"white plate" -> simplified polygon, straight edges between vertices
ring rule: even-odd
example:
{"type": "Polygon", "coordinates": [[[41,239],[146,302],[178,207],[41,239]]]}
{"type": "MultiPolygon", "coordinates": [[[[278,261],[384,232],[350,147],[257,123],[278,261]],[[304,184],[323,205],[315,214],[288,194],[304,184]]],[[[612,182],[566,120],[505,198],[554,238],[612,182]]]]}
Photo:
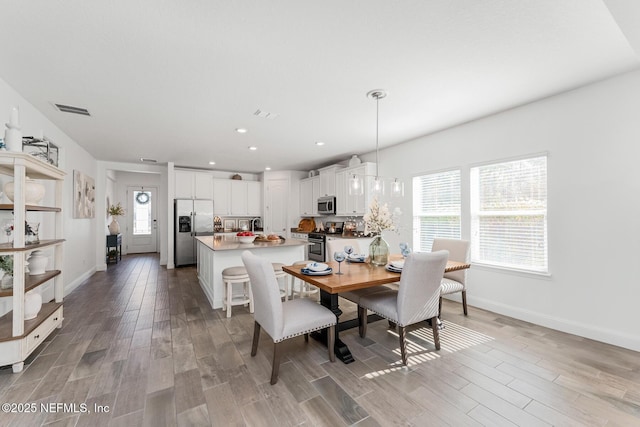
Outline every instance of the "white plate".
{"type": "Polygon", "coordinates": [[[397,260],[399,261],[394,261],[390,262],[390,266],[397,269],[402,269],[404,265],[405,260],[397,260]]]}
{"type": "Polygon", "coordinates": [[[387,271],[398,273],[401,273],[402,271],[402,269],[394,268],[394,267],[390,265],[386,265],[385,267],[387,271]]]}
{"type": "Polygon", "coordinates": [[[305,275],[316,276],[314,275],[322,276],[332,274],[333,270],[329,267],[327,270],[321,271],[317,271],[309,270],[304,268],[300,271],[305,275]]]}
{"type": "Polygon", "coordinates": [[[306,269],[317,272],[326,271],[324,270],[330,269],[328,265],[324,263],[312,262],[314,263],[309,263],[305,266],[305,270],[306,269]]]}
{"type": "Polygon", "coordinates": [[[365,258],[350,258],[346,261],[353,263],[363,263],[365,262],[365,258]]]}

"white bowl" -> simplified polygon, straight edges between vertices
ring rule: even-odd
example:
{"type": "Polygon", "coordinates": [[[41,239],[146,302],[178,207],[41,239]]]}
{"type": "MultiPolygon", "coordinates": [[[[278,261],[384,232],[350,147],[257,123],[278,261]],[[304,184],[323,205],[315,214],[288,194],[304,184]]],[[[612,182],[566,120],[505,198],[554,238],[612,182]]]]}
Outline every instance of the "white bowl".
{"type": "Polygon", "coordinates": [[[256,236],[236,236],[240,243],[244,243],[246,244],[251,243],[255,240],[256,236]]]}
{"type": "MultiPolygon", "coordinates": [[[[26,179],[25,192],[25,204],[35,205],[39,203],[44,197],[45,193],[45,189],[44,185],[40,183],[30,179],[26,179]]],[[[14,202],[14,181],[9,181],[4,186],[4,191],[7,197],[10,201],[14,202]]]]}

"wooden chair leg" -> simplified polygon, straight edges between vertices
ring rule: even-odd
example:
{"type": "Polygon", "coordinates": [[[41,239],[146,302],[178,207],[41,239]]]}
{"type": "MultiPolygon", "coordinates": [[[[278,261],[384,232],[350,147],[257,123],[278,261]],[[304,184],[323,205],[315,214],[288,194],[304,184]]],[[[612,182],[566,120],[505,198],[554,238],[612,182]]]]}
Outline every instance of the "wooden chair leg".
{"type": "Polygon", "coordinates": [[[468,315],[467,304],[466,295],[466,291],[463,290],[461,293],[462,293],[462,299],[464,315],[466,316],[468,315]]]}
{"type": "Polygon", "coordinates": [[[331,362],[335,362],[335,326],[330,326],[327,331],[328,335],[327,344],[329,355],[329,359],[331,362]]]}
{"type": "Polygon", "coordinates": [[[438,323],[438,319],[439,318],[435,317],[431,319],[431,320],[434,342],[436,349],[436,350],[440,350],[439,330],[438,323]]]}
{"type": "Polygon", "coordinates": [[[442,309],[442,301],[443,299],[441,295],[439,299],[438,317],[439,318],[440,318],[442,309]]]}
{"type": "Polygon", "coordinates": [[[273,385],[277,383],[279,370],[281,349],[280,349],[282,342],[277,342],[279,343],[274,343],[274,349],[272,367],[272,372],[270,384],[273,385]]]}
{"type": "Polygon", "coordinates": [[[406,327],[403,326],[399,326],[398,329],[399,339],[399,343],[401,352],[402,360],[402,364],[406,366],[407,365],[407,361],[406,342],[406,327]]]}
{"type": "Polygon", "coordinates": [[[308,342],[309,340],[309,335],[310,334],[306,333],[304,335],[305,342],[308,342]]]}
{"type": "Polygon", "coordinates": [[[261,328],[260,324],[258,322],[254,322],[254,331],[252,347],[251,354],[252,357],[256,355],[258,346],[261,328]]]}
{"type": "Polygon", "coordinates": [[[359,334],[361,338],[365,338],[366,337],[367,327],[367,309],[363,307],[358,306],[358,316],[359,330],[359,334]]]}

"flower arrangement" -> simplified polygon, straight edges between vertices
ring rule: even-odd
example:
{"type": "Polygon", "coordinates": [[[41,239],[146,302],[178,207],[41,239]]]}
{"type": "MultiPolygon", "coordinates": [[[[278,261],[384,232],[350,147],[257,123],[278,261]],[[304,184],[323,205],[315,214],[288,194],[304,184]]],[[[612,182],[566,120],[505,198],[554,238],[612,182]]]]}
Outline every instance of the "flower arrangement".
{"type": "Polygon", "coordinates": [[[121,216],[125,215],[125,210],[122,206],[120,202],[116,204],[118,205],[111,205],[108,210],[109,215],[114,216],[121,216]]]}
{"type": "Polygon", "coordinates": [[[374,197],[370,204],[368,212],[364,215],[363,219],[365,224],[365,234],[372,233],[376,235],[380,235],[382,231],[387,230],[394,231],[397,229],[394,217],[389,210],[387,203],[381,205],[378,201],[377,197],[374,197]]]}

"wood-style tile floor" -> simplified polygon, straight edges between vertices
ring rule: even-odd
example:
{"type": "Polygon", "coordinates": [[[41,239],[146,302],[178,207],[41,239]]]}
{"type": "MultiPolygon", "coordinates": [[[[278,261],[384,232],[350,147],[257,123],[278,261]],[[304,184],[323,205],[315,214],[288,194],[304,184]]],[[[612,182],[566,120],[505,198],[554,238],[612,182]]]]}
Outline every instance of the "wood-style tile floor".
{"type": "MultiPolygon", "coordinates": [[[[356,357],[354,364],[330,363],[322,346],[312,340],[306,345],[302,337],[287,342],[277,385],[269,385],[272,341],[263,333],[257,357],[250,357],[253,318],[244,307],[236,307],[230,320],[219,310],[212,310],[198,284],[194,267],[169,270],[159,265],[157,256],[130,255],[89,279],[66,298],[64,327],[43,343],[21,373],[13,374],[10,369],[0,370],[0,403],[35,404],[36,413],[0,413],[0,426],[171,426],[178,425],[261,426],[314,425],[325,426],[452,425],[525,426],[552,425],[625,426],[640,425],[640,354],[552,330],[471,307],[466,318],[459,304],[445,301],[442,315],[446,328],[441,332],[442,351],[435,352],[429,327],[413,328],[409,334],[410,368],[400,368],[396,334],[383,320],[369,325],[367,339],[360,339],[355,329],[341,334],[356,357]]],[[[345,318],[354,315],[355,307],[344,304],[345,318]]]]}

